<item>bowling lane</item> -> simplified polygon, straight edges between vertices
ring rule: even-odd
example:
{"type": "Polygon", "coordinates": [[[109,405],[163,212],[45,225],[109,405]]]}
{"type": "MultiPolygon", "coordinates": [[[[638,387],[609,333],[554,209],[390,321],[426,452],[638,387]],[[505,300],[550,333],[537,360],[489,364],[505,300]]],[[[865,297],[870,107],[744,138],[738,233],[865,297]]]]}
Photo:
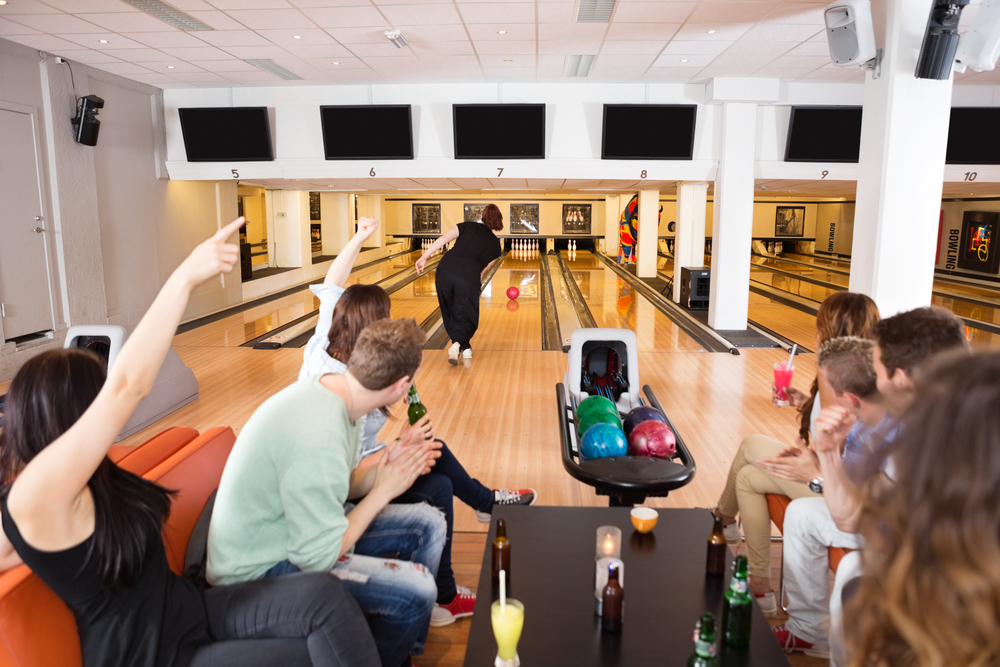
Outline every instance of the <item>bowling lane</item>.
{"type": "Polygon", "coordinates": [[[480,304],[480,326],[471,343],[474,351],[542,351],[541,295],[542,283],[539,252],[514,252],[508,254],[482,293],[480,304]],[[516,300],[509,300],[506,294],[509,287],[517,287],[520,293],[516,300]]]}
{"type": "Polygon", "coordinates": [[[619,328],[629,328],[636,332],[639,351],[705,351],[698,343],[681,330],[645,298],[633,290],[629,284],[610,269],[597,257],[590,252],[571,253],[561,250],[562,255],[575,279],[598,327],[619,328]]]}
{"type": "Polygon", "coordinates": [[[391,317],[395,319],[404,318],[413,318],[419,324],[425,320],[438,306],[435,282],[436,269],[432,268],[422,274],[415,280],[390,295],[391,305],[391,317]]]}
{"type": "Polygon", "coordinates": [[[751,292],[749,296],[748,318],[753,323],[766,328],[795,343],[815,351],[816,328],[814,316],[761,295],[751,292]]]}
{"type": "MultiPolygon", "coordinates": [[[[303,287],[295,293],[267,302],[175,336],[173,345],[182,346],[237,347],[249,341],[318,309],[320,303],[307,287],[303,287]]],[[[410,267],[420,256],[420,251],[414,251],[353,272],[347,281],[348,285],[360,282],[367,284],[375,283],[410,267]]]]}
{"type": "Polygon", "coordinates": [[[752,264],[757,267],[773,269],[805,278],[827,283],[847,289],[849,285],[849,274],[836,270],[832,271],[828,268],[816,265],[805,267],[802,263],[785,261],[776,258],[752,256],[752,264]]]}
{"type": "Polygon", "coordinates": [[[759,267],[755,264],[751,264],[750,273],[751,286],[756,283],[818,302],[822,302],[826,297],[838,290],[818,285],[785,275],[772,272],[759,267]]]}

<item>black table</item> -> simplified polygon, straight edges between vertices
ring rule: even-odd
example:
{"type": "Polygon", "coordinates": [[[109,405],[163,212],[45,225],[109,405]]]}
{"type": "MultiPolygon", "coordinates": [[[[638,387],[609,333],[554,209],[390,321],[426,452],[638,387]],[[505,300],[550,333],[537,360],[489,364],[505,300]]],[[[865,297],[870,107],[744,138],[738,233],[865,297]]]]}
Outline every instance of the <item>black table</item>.
{"type": "MultiPolygon", "coordinates": [[[[512,551],[508,596],[519,600],[525,605],[525,623],[517,650],[523,667],[588,666],[683,666],[694,649],[692,634],[696,622],[705,611],[712,611],[721,625],[724,594],[729,585],[729,576],[711,577],[705,575],[706,546],[712,526],[711,514],[705,509],[660,509],[658,525],[646,536],[633,530],[628,508],[509,507],[495,510],[485,550],[476,603],[464,665],[468,667],[492,667],[496,654],[489,609],[499,590],[491,579],[491,549],[497,518],[505,518],[512,551]],[[620,636],[603,633],[594,610],[594,586],[596,531],[601,525],[615,525],[622,529],[622,558],[624,564],[624,626],[620,636]]],[[[750,647],[735,649],[720,643],[720,665],[772,667],[788,665],[785,654],[773,637],[767,620],[755,603],[750,647]]],[[[727,552],[727,569],[734,558],[727,552]]]]}

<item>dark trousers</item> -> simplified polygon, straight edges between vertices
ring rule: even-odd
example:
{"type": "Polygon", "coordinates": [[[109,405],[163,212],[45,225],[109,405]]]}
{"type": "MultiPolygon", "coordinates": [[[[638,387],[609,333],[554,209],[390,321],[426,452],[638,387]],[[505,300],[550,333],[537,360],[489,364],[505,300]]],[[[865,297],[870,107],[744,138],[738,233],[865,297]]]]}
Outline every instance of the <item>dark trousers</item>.
{"type": "Polygon", "coordinates": [[[445,516],[447,527],[447,540],[442,550],[436,582],[438,591],[437,604],[447,604],[453,601],[457,593],[457,589],[452,566],[452,548],[454,515],[453,497],[457,497],[475,510],[489,512],[493,503],[493,493],[476,479],[471,478],[443,441],[438,440],[441,444],[441,456],[436,462],[430,473],[420,476],[407,492],[396,498],[393,503],[409,504],[423,502],[441,510],[445,516]]]}
{"type": "Polygon", "coordinates": [[[443,324],[451,340],[459,343],[461,350],[471,347],[470,342],[479,327],[479,311],[481,283],[478,279],[474,280],[439,269],[436,273],[435,282],[443,324]]]}
{"type": "Polygon", "coordinates": [[[216,643],[199,648],[190,663],[190,667],[272,667],[326,667],[379,667],[381,663],[372,635],[358,605],[339,579],[325,572],[298,574],[209,589],[204,594],[209,630],[216,643]]]}

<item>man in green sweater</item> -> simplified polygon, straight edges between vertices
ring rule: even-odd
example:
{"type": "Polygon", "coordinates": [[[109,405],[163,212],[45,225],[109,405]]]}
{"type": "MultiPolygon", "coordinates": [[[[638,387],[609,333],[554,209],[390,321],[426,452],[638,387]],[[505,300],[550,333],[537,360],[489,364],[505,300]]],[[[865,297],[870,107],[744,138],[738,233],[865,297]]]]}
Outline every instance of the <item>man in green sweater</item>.
{"type": "Polygon", "coordinates": [[[425,336],[412,319],[376,321],[361,333],[344,374],[317,375],[298,381],[264,402],[242,429],[226,465],[218,491],[208,541],[208,581],[214,585],[225,585],[301,571],[329,571],[342,580],[367,616],[384,667],[408,665],[410,655],[422,653],[436,592],[435,578],[447,528],[442,513],[426,504],[390,505],[438,456],[427,443],[410,444],[408,438],[385,450],[378,465],[356,471],[359,430],[355,420],[373,410],[396,403],[405,396],[420,365],[425,336]],[[346,502],[351,498],[362,498],[356,505],[346,502]]]}

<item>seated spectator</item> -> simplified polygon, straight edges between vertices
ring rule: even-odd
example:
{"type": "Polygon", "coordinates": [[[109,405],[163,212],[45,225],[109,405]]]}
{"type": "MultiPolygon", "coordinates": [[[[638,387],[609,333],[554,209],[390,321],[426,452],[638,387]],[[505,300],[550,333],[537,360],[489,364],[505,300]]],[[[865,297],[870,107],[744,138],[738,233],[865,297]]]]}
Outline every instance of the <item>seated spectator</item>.
{"type": "MultiPolygon", "coordinates": [[[[727,542],[732,546],[739,545],[741,534],[735,518],[739,515],[747,545],[750,586],[763,612],[769,617],[777,614],[777,604],[770,580],[770,555],[771,524],[765,494],[777,494],[795,498],[815,496],[807,484],[817,473],[810,458],[787,459],[786,464],[802,464],[798,475],[787,477],[774,476],[760,466],[758,461],[789,454],[789,445],[763,435],[751,435],[744,439],[731,464],[725,488],[717,504],[722,515],[727,542]]],[[[875,303],[866,295],[848,292],[836,292],[823,301],[817,313],[817,348],[830,339],[845,336],[871,337],[871,330],[880,317],[875,303]]],[[[794,388],[789,390],[792,404],[799,408],[801,445],[790,450],[798,452],[809,443],[811,425],[818,415],[821,407],[832,401],[818,381],[814,379],[809,396],[794,388]]]]}
{"type": "Polygon", "coordinates": [[[224,242],[244,222],[241,217],[198,246],[171,276],[120,351],[106,378],[102,361],[92,353],[80,349],[51,350],[29,360],[14,377],[7,396],[0,448],[2,527],[0,559],[8,568],[23,562],[67,604],[76,619],[84,665],[154,667],[265,666],[306,667],[379,664],[377,653],[357,605],[339,582],[328,576],[305,574],[283,580],[258,581],[200,592],[192,582],[171,573],[161,533],[174,493],[115,466],[106,454],[140,402],[150,392],[191,294],[200,283],[231,269],[238,257],[238,248],[224,242]]]}
{"type": "MultiPolygon", "coordinates": [[[[404,438],[411,429],[414,443],[428,441],[439,450],[440,457],[429,471],[417,479],[412,487],[391,502],[403,504],[425,502],[443,511],[447,525],[447,540],[442,550],[437,576],[437,599],[430,621],[431,626],[442,626],[472,615],[476,597],[468,588],[456,585],[451,558],[454,516],[453,497],[457,497],[472,508],[480,522],[489,522],[493,506],[533,505],[537,496],[534,489],[511,490],[487,488],[478,480],[471,477],[443,441],[434,439],[434,428],[429,414],[411,427],[405,422],[399,438],[404,438]]],[[[384,289],[374,285],[355,285],[343,288],[364,241],[377,229],[378,221],[368,217],[360,219],[358,232],[332,263],[323,284],[311,286],[311,290],[320,300],[319,317],[315,332],[306,345],[299,380],[321,373],[344,373],[359,334],[367,326],[377,320],[390,317],[390,299],[384,289]]],[[[378,434],[387,421],[388,410],[382,408],[360,417],[361,439],[358,455],[364,467],[385,444],[378,441],[378,434]]]]}
{"type": "Polygon", "coordinates": [[[1000,664],[1000,441],[1000,354],[942,357],[918,380],[916,399],[903,418],[905,428],[891,447],[894,483],[872,487],[862,501],[859,521],[865,544],[857,592],[845,605],[845,627],[851,665],[931,665],[947,667],[1000,664]]]}
{"type": "MultiPolygon", "coordinates": [[[[832,596],[827,593],[826,547],[833,546],[831,536],[857,535],[862,496],[861,489],[847,474],[840,453],[857,417],[849,408],[837,405],[823,410],[815,425],[817,457],[821,474],[820,483],[825,504],[792,502],[786,513],[784,530],[784,564],[786,588],[789,592],[789,622],[774,629],[777,638],[788,651],[803,650],[822,654],[828,645],[832,666],[845,665],[840,619],[841,591],[846,582],[857,576],[860,564],[860,552],[852,552],[842,559],[838,568],[832,596]],[[793,600],[792,591],[803,593],[793,600]]],[[[901,313],[877,323],[874,334],[875,342],[872,355],[880,398],[890,420],[884,420],[869,439],[869,449],[876,458],[895,437],[900,420],[915,398],[915,377],[921,365],[937,354],[967,348],[962,322],[953,314],[940,308],[928,307],[901,313]]],[[[882,456],[871,464],[879,470],[868,484],[891,484],[893,460],[882,456]]]]}
{"type": "Polygon", "coordinates": [[[425,336],[413,320],[380,320],[367,327],[359,336],[345,373],[317,375],[298,381],[264,402],[241,431],[224,471],[209,532],[208,549],[208,581],[213,584],[229,584],[300,572],[330,572],[341,580],[365,612],[384,667],[408,666],[411,654],[421,654],[437,590],[434,581],[447,530],[442,512],[424,503],[390,506],[390,501],[410,488],[436,455],[427,442],[409,446],[412,433],[382,452],[377,465],[357,471],[361,416],[397,402],[406,395],[421,361],[425,336]]]}

